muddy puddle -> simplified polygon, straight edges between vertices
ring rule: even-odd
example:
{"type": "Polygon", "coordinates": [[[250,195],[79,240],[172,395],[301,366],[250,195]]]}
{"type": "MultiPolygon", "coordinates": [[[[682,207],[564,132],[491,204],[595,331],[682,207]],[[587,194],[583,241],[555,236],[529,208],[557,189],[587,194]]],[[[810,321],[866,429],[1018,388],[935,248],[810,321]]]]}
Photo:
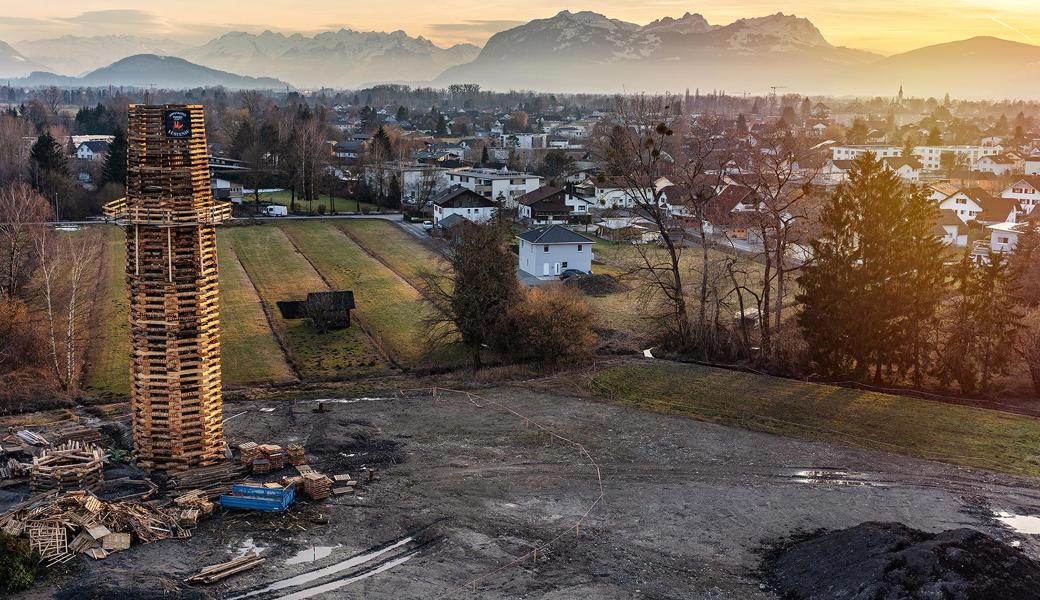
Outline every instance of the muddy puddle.
{"type": "Polygon", "coordinates": [[[290,565],[310,563],[328,557],[335,550],[343,546],[340,544],[333,546],[313,546],[298,552],[290,558],[286,559],[285,564],[290,565]]]}
{"type": "Polygon", "coordinates": [[[811,484],[858,487],[886,487],[886,484],[872,479],[866,474],[840,470],[810,469],[796,471],[788,475],[792,481],[803,484],[811,484]]]}
{"type": "Polygon", "coordinates": [[[996,511],[993,517],[1018,533],[1029,535],[1040,535],[1040,516],[1018,515],[1004,511],[996,511]]]}

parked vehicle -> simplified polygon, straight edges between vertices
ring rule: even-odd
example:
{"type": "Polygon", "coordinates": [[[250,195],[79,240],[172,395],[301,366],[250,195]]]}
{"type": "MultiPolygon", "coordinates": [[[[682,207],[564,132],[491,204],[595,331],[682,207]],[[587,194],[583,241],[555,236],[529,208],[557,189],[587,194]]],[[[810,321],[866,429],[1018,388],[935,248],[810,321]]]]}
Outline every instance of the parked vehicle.
{"type": "Polygon", "coordinates": [[[428,220],[424,221],[422,225],[424,230],[428,231],[432,231],[433,227],[433,225],[432,221],[428,220]]]}
{"type": "Polygon", "coordinates": [[[565,269],[559,276],[561,280],[565,280],[574,277],[581,277],[590,274],[578,269],[565,269]]]}
{"type": "Polygon", "coordinates": [[[261,210],[261,214],[268,216],[278,217],[279,216],[288,216],[288,210],[286,206],[280,205],[266,205],[261,210]]]}

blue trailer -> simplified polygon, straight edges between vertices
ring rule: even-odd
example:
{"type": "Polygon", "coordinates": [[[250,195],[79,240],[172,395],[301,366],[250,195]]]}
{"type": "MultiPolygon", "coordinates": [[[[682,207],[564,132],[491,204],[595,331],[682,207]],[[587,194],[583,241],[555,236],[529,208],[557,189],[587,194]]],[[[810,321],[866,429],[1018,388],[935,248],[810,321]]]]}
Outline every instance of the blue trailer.
{"type": "Polygon", "coordinates": [[[283,488],[271,488],[260,485],[240,484],[233,484],[231,494],[220,495],[220,503],[222,507],[249,510],[257,510],[269,512],[284,512],[295,499],[295,483],[283,488]]]}

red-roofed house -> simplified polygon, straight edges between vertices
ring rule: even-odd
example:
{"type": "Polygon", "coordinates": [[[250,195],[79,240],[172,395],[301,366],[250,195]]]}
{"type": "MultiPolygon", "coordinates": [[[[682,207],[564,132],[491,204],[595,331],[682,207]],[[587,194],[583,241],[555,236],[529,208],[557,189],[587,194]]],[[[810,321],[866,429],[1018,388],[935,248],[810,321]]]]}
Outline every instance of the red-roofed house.
{"type": "Polygon", "coordinates": [[[1001,192],[1001,198],[1016,200],[1027,213],[1031,213],[1034,208],[1040,204],[1040,176],[1036,175],[1032,176],[1026,176],[1016,180],[1001,192]]]}

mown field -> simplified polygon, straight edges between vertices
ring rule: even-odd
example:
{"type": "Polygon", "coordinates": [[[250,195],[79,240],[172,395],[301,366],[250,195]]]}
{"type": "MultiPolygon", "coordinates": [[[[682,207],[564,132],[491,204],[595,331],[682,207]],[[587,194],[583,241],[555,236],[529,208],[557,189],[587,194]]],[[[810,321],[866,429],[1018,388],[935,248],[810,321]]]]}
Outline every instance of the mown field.
{"type": "MultiPolygon", "coordinates": [[[[304,378],[313,379],[354,377],[386,370],[389,366],[378,350],[359,327],[350,327],[319,334],[302,319],[286,320],[278,313],[276,302],[282,300],[303,300],[308,292],[325,291],[329,288],[303,255],[299,253],[281,228],[273,225],[222,228],[217,236],[226,236],[257,291],[274,324],[290,363],[304,378]]],[[[232,327],[233,323],[227,322],[224,327],[232,327]]]]}
{"type": "Polygon", "coordinates": [[[105,237],[104,255],[102,259],[102,268],[95,308],[96,314],[92,316],[92,326],[84,382],[87,391],[125,396],[129,393],[129,376],[128,363],[130,355],[128,309],[129,297],[126,288],[126,235],[122,228],[114,226],[105,226],[102,230],[105,237]]]}
{"type": "Polygon", "coordinates": [[[1026,416],[902,396],[897,396],[699,366],[660,361],[610,367],[592,374],[586,388],[597,397],[627,405],[721,424],[800,438],[838,443],[1032,477],[1040,476],[1040,420],[1026,416]]]}

